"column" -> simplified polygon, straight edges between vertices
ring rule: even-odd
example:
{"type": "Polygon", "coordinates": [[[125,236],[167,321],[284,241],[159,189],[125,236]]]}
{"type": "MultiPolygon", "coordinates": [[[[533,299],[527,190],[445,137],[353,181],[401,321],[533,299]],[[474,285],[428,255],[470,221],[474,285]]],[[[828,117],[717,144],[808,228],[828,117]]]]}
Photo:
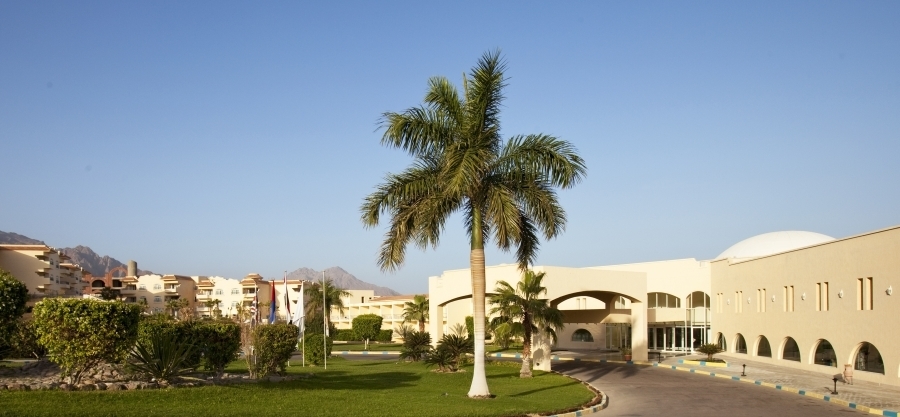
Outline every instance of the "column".
{"type": "Polygon", "coordinates": [[[646,303],[633,301],[631,305],[632,325],[632,360],[637,361],[648,361],[647,321],[646,303]]]}
{"type": "Polygon", "coordinates": [[[429,308],[429,330],[432,340],[432,346],[436,347],[438,342],[443,336],[443,318],[444,306],[441,306],[434,303],[430,303],[429,308]]]}

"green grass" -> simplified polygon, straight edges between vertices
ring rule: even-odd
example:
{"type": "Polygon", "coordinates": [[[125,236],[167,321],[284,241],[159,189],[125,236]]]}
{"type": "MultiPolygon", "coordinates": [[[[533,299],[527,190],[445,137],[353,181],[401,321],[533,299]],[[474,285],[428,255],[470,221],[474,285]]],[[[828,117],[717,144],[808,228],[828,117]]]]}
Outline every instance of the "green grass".
{"type": "MultiPolygon", "coordinates": [[[[333,352],[348,351],[365,351],[365,344],[361,342],[348,342],[339,344],[337,343],[333,344],[332,350],[333,352]]],[[[402,343],[379,343],[377,344],[370,342],[368,350],[373,352],[388,351],[398,351],[402,348],[402,343]]]]}
{"type": "MultiPolygon", "coordinates": [[[[163,390],[78,392],[46,391],[0,393],[0,416],[175,416],[182,415],[197,416],[290,415],[345,416],[349,415],[386,416],[504,416],[557,411],[586,403],[594,395],[579,382],[559,375],[536,371],[533,379],[519,379],[517,367],[486,366],[489,386],[496,398],[473,400],[466,397],[471,380],[471,365],[462,373],[444,374],[432,372],[420,363],[398,363],[391,361],[362,361],[330,358],[327,371],[321,367],[290,366],[289,374],[312,373],[312,378],[297,381],[163,390]]],[[[237,361],[229,367],[229,372],[238,372],[246,369],[237,361]]]]}

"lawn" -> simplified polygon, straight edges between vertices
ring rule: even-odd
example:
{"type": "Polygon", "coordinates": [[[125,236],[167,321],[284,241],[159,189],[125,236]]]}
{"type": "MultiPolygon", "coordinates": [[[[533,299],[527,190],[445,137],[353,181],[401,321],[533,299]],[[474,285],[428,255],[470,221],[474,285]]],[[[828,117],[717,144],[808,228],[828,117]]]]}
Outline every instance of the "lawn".
{"type": "MultiPolygon", "coordinates": [[[[287,382],[157,390],[130,391],[68,392],[60,391],[0,392],[0,416],[163,416],[186,415],[194,416],[293,415],[338,416],[503,416],[556,411],[583,404],[591,400],[593,393],[577,381],[555,374],[536,371],[533,379],[519,379],[517,367],[490,364],[486,367],[490,388],[496,398],[475,400],[466,397],[471,379],[471,366],[461,373],[443,374],[432,372],[420,363],[399,363],[392,361],[366,361],[331,358],[327,370],[320,367],[302,367],[296,364],[288,369],[291,374],[312,373],[309,379],[287,382]]],[[[234,362],[229,370],[240,371],[241,365],[234,362]]]]}

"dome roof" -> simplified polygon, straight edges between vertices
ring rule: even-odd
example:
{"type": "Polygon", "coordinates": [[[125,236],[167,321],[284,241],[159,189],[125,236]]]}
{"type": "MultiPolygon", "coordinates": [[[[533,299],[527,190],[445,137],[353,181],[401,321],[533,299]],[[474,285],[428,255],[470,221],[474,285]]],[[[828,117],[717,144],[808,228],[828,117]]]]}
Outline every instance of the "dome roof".
{"type": "Polygon", "coordinates": [[[834,238],[823,234],[813,232],[801,231],[781,231],[757,235],[739,242],[733,245],[719,255],[715,259],[735,258],[739,259],[754,258],[792,250],[835,240],[834,238]]]}

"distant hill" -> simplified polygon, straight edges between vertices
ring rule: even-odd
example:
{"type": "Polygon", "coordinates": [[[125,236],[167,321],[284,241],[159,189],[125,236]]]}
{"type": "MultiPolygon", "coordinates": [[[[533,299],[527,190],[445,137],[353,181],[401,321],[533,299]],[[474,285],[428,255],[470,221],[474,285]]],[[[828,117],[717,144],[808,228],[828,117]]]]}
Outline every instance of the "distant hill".
{"type": "Polygon", "coordinates": [[[39,245],[46,244],[42,241],[36,240],[16,233],[0,231],[0,244],[9,244],[32,245],[39,245]]]}
{"type": "MultiPolygon", "coordinates": [[[[116,259],[105,255],[101,256],[94,252],[90,247],[80,245],[73,248],[59,248],[60,251],[71,258],[69,262],[79,265],[90,273],[95,276],[103,276],[109,271],[120,266],[128,267],[116,259]]],[[[0,231],[0,244],[46,244],[42,241],[30,238],[16,233],[0,231]]],[[[138,270],[139,275],[153,274],[153,271],[138,270]]]]}
{"type": "MultiPolygon", "coordinates": [[[[374,290],[375,295],[382,296],[395,296],[401,294],[389,288],[379,286],[362,281],[346,271],[339,267],[332,267],[325,270],[325,278],[332,280],[337,287],[354,290],[374,290]]],[[[314,281],[320,281],[322,278],[322,271],[318,271],[308,268],[303,267],[287,274],[288,279],[300,279],[314,281]]]]}

